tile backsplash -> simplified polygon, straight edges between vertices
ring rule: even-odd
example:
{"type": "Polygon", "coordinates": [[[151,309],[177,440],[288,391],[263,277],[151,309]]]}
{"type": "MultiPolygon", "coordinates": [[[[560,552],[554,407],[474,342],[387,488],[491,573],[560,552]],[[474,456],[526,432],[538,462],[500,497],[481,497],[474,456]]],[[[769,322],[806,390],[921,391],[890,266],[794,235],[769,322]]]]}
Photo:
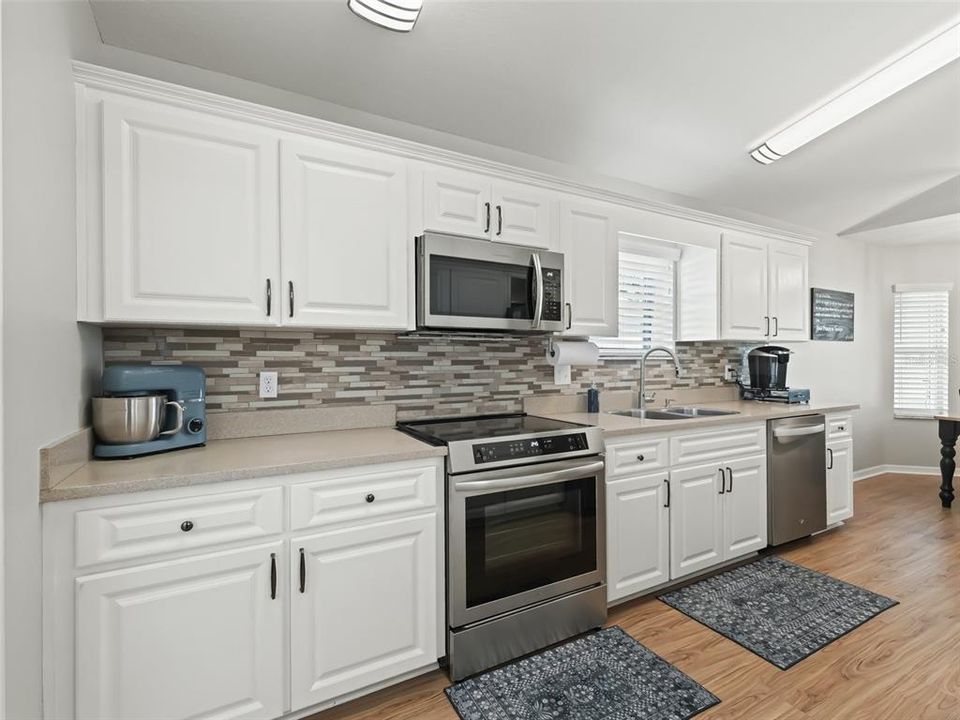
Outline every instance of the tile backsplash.
{"type": "MultiPolygon", "coordinates": [[[[594,383],[602,390],[637,389],[639,381],[639,361],[607,360],[597,367],[573,368],[571,385],[554,385],[552,367],[545,360],[547,337],[511,336],[473,338],[364,332],[321,332],[305,330],[122,328],[103,329],[104,363],[135,362],[200,365],[207,373],[208,412],[383,403],[396,404],[399,418],[521,411],[523,397],[538,394],[581,394],[594,383]],[[258,398],[258,372],[265,369],[279,372],[279,398],[264,401],[258,398]]],[[[677,380],[671,361],[651,358],[648,368],[648,388],[721,386],[724,363],[741,364],[740,344],[695,342],[677,344],[683,374],[677,380]]]]}

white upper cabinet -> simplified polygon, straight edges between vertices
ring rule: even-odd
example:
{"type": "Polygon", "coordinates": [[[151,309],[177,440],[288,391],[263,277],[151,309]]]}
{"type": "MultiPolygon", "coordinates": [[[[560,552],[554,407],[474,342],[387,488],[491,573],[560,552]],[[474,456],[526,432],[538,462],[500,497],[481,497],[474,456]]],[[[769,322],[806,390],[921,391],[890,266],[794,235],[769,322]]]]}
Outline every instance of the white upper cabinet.
{"type": "Polygon", "coordinates": [[[108,321],[141,321],[203,323],[277,324],[280,310],[274,305],[268,314],[268,282],[275,287],[279,280],[279,266],[276,137],[266,130],[190,111],[109,98],[103,102],[102,319],[108,321]]]}
{"type": "Polygon", "coordinates": [[[770,240],[768,252],[769,284],[769,313],[772,325],[770,338],[778,340],[804,340],[809,338],[808,315],[808,286],[808,248],[800,244],[770,240]]]}
{"type": "Polygon", "coordinates": [[[490,239],[499,242],[548,249],[556,249],[556,193],[536,187],[442,167],[425,166],[423,173],[423,229],[490,239]]]}
{"type": "Polygon", "coordinates": [[[618,330],[618,248],[617,221],[614,207],[603,203],[565,199],[560,202],[560,248],[564,255],[564,287],[567,328],[565,334],[576,336],[601,336],[616,337],[618,330]]]}
{"type": "Polygon", "coordinates": [[[769,330],[769,319],[767,312],[767,240],[761,237],[724,231],[721,249],[721,337],[731,339],[754,340],[766,339],[769,330]]]}
{"type": "Polygon", "coordinates": [[[495,241],[547,249],[557,248],[556,227],[557,202],[555,193],[524,185],[502,181],[495,181],[492,187],[492,197],[493,215],[491,225],[491,239],[495,241]]]}
{"type": "Polygon", "coordinates": [[[425,166],[423,173],[424,230],[428,230],[480,237],[489,237],[492,224],[491,185],[490,178],[474,174],[441,167],[425,166]]]}
{"type": "Polygon", "coordinates": [[[738,232],[724,231],[721,246],[721,338],[740,340],[804,340],[809,337],[808,314],[808,248],[804,245],[738,232]]]}
{"type": "Polygon", "coordinates": [[[393,156],[326,141],[294,138],[282,140],[280,166],[282,285],[279,293],[283,324],[321,327],[405,329],[407,323],[408,253],[412,251],[412,238],[407,238],[407,172],[405,162],[393,156]]]}
{"type": "Polygon", "coordinates": [[[282,542],[266,544],[76,578],[76,717],[130,720],[205,718],[229,720],[279,717],[283,711],[284,599],[270,579],[277,571],[282,542]]]}

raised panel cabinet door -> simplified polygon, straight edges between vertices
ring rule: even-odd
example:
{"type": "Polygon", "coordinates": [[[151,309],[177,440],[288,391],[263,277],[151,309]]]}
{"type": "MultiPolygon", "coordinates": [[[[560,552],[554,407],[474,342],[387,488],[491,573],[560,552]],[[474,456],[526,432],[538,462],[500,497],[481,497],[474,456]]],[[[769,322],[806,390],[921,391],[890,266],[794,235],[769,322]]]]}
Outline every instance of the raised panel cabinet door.
{"type": "Polygon", "coordinates": [[[113,321],[268,324],[279,323],[279,306],[268,299],[268,291],[275,295],[279,278],[277,140],[266,130],[185,110],[107,99],[103,103],[103,252],[104,320],[113,321]]]}
{"type": "Polygon", "coordinates": [[[121,720],[275,718],[283,713],[284,677],[284,601],[278,589],[273,598],[271,578],[274,567],[281,568],[281,541],[77,578],[76,583],[76,717],[121,720]]]}
{"type": "Polygon", "coordinates": [[[720,465],[706,465],[670,471],[671,498],[670,507],[670,535],[671,579],[676,579],[707,568],[723,561],[724,553],[724,535],[722,511],[722,490],[721,469],[720,465]]]}
{"type": "Polygon", "coordinates": [[[828,525],[836,523],[849,518],[853,516],[853,487],[852,440],[827,443],[827,521],[828,525]]]}
{"type": "Polygon", "coordinates": [[[669,540],[668,473],[664,472],[626,479],[606,483],[608,560],[607,569],[608,601],[614,601],[667,582],[670,576],[669,540]]]}
{"type": "Polygon", "coordinates": [[[546,190],[520,184],[498,181],[493,184],[492,197],[493,214],[491,225],[491,239],[495,241],[554,250],[559,246],[556,230],[556,216],[557,210],[556,195],[546,190]]]}
{"type": "Polygon", "coordinates": [[[721,339],[754,340],[766,339],[770,330],[767,306],[767,240],[761,237],[735,232],[723,232],[721,245],[721,339]]]}
{"type": "Polygon", "coordinates": [[[808,247],[788,242],[770,241],[768,254],[769,282],[769,312],[771,320],[771,340],[809,340],[808,318],[809,314],[808,247]]]}
{"type": "Polygon", "coordinates": [[[727,485],[723,496],[724,536],[724,560],[732,559],[764,548],[767,544],[767,476],[766,455],[750,457],[724,463],[724,471],[727,485]]]}
{"type": "Polygon", "coordinates": [[[493,209],[491,201],[492,182],[489,177],[428,165],[423,173],[424,229],[478,237],[490,237],[494,224],[493,209]]]}
{"type": "Polygon", "coordinates": [[[560,232],[561,250],[564,254],[564,294],[567,305],[565,311],[569,327],[564,334],[575,336],[601,336],[616,337],[618,330],[618,261],[619,257],[617,232],[611,208],[601,204],[580,203],[573,201],[561,201],[560,232]]]}
{"type": "Polygon", "coordinates": [[[291,672],[292,710],[297,710],[428,665],[437,660],[437,521],[435,512],[411,518],[374,523],[291,541],[291,672]]]}
{"type": "Polygon", "coordinates": [[[281,170],[282,324],[363,329],[404,329],[407,324],[408,253],[412,252],[413,238],[407,238],[407,162],[394,156],[318,140],[286,139],[281,142],[281,170]]]}

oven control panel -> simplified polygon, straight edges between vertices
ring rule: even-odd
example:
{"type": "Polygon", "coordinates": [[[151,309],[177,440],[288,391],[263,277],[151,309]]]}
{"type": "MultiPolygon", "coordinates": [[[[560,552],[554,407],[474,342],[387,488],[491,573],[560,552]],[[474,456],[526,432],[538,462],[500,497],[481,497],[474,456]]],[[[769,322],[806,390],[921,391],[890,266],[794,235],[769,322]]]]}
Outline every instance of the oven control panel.
{"type": "Polygon", "coordinates": [[[587,450],[588,446],[587,438],[584,433],[577,433],[520,440],[494,442],[478,444],[473,447],[474,462],[479,464],[519,459],[587,450]]]}

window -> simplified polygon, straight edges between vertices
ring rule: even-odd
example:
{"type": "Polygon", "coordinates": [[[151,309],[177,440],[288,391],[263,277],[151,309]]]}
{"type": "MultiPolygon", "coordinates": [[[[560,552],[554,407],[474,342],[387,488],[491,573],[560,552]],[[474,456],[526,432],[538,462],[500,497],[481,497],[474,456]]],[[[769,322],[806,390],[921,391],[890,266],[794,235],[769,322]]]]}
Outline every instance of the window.
{"type": "Polygon", "coordinates": [[[946,411],[949,399],[949,293],[952,286],[940,285],[894,285],[894,416],[904,418],[928,418],[946,411]]]}
{"type": "Polygon", "coordinates": [[[676,332],[676,269],[680,254],[679,250],[669,244],[648,241],[621,234],[619,258],[619,338],[591,338],[599,346],[601,356],[609,358],[634,358],[653,346],[674,346],[676,332]]]}

